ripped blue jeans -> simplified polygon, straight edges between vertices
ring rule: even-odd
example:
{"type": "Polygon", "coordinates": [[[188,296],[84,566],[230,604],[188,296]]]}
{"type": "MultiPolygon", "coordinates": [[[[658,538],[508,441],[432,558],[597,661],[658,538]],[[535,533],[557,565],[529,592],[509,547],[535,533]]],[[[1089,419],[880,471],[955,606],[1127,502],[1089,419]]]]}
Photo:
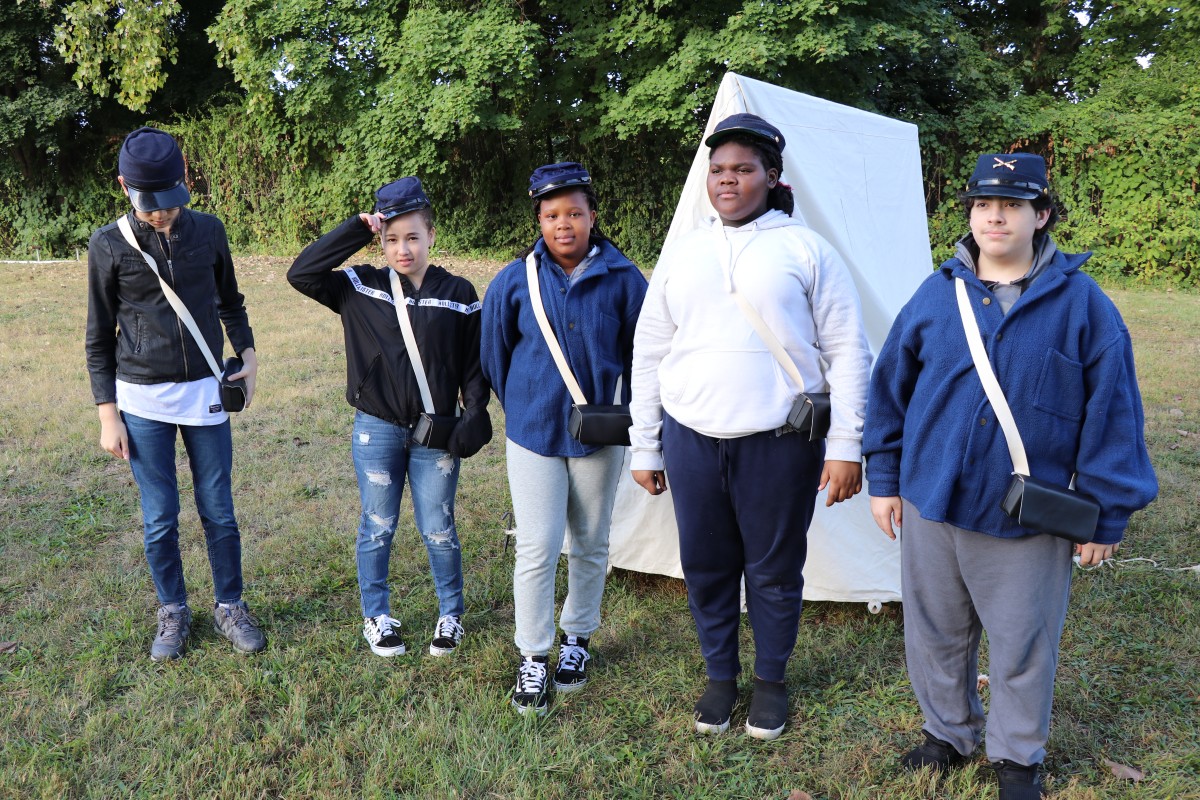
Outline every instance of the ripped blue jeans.
{"type": "Polygon", "coordinates": [[[356,560],[363,617],[373,617],[390,612],[388,578],[388,568],[392,541],[397,526],[406,475],[412,494],[416,526],[426,547],[439,607],[439,615],[461,616],[464,610],[461,551],[454,520],[454,503],[460,464],[459,459],[447,452],[424,447],[411,440],[411,430],[358,411],[355,417],[352,439],[352,456],[358,482],[362,509],[356,543],[356,560]]]}

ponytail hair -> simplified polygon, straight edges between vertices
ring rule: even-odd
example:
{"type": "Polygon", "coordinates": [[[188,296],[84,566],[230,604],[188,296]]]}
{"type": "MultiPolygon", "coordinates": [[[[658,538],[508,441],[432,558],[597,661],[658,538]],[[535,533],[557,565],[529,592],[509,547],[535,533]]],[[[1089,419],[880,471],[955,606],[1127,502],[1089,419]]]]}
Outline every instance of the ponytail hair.
{"type": "Polygon", "coordinates": [[[751,149],[757,153],[764,170],[775,169],[778,177],[775,185],[767,191],[767,210],[778,209],[790,216],[795,208],[794,194],[792,188],[780,179],[783,173],[782,152],[777,145],[760,137],[742,133],[732,133],[721,140],[717,146],[730,142],[734,142],[751,149]]]}

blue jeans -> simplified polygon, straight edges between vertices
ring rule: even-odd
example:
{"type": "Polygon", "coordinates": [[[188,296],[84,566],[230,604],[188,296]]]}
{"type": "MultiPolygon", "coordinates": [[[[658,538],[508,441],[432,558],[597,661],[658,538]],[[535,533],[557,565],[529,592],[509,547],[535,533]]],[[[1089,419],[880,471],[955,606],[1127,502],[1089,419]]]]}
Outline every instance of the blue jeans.
{"type": "Polygon", "coordinates": [[[389,612],[388,567],[392,541],[397,525],[406,474],[412,492],[415,522],[425,544],[441,615],[461,616],[464,612],[461,552],[454,519],[454,503],[461,460],[447,452],[425,447],[411,440],[412,430],[357,411],[352,437],[352,457],[357,477],[362,508],[356,543],[356,559],[363,617],[375,617],[389,612]]]}
{"type": "Polygon", "coordinates": [[[218,602],[232,603],[242,599],[242,578],[240,534],[234,512],[231,488],[232,442],[229,421],[213,426],[178,425],[121,413],[128,433],[131,469],[139,489],[144,529],[144,549],[160,604],[185,603],[187,598],[179,546],[178,523],[180,504],[176,471],[176,432],[180,432],[188,456],[193,481],[195,501],[206,539],[215,597],[218,602]]]}

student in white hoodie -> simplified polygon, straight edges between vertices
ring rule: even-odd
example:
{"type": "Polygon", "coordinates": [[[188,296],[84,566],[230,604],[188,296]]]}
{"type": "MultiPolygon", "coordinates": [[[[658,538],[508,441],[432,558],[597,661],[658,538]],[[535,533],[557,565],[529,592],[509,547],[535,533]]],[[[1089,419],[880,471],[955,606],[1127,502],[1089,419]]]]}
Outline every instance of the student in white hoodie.
{"type": "Polygon", "coordinates": [[[632,380],[632,471],[634,479],[654,496],[666,490],[668,471],[679,530],[681,560],[709,683],[695,707],[695,729],[702,734],[726,731],[737,695],[740,582],[744,573],[749,618],[755,641],[754,689],[745,729],[750,736],[768,740],[778,737],[787,722],[786,664],[795,645],[800,614],[807,532],[819,490],[828,489],[827,506],[848,499],[861,490],[861,441],[870,359],[858,296],[845,264],[831,245],[790,215],[794,204],[791,189],[780,182],[784,137],[772,124],[752,114],[736,114],[721,121],[706,142],[711,149],[707,194],[719,216],[664,251],[653,274],[635,334],[632,380]],[[811,442],[787,426],[788,413],[801,391],[831,393],[832,421],[826,441],[811,442]],[[772,354],[735,301],[733,287],[752,305],[786,350],[805,382],[798,387],[772,354]]]}

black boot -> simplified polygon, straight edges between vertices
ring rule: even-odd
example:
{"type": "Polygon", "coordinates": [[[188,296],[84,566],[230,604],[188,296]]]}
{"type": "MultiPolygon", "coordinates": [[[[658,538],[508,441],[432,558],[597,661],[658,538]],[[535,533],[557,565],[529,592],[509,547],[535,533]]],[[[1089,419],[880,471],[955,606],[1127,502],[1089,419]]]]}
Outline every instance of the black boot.
{"type": "Polygon", "coordinates": [[[927,731],[922,731],[926,739],[924,743],[910,751],[901,758],[901,763],[906,769],[915,771],[925,767],[930,767],[939,772],[947,771],[962,765],[968,758],[960,753],[951,744],[935,737],[927,731]]]}
{"type": "Polygon", "coordinates": [[[755,677],[753,682],[754,690],[746,725],[747,734],[752,737],[766,741],[774,740],[780,736],[785,727],[788,713],[788,697],[785,684],[781,682],[768,682],[755,677]]]}
{"type": "Polygon", "coordinates": [[[999,783],[999,800],[1039,800],[1042,796],[1042,786],[1039,769],[1040,763],[1026,766],[1005,760],[991,763],[992,768],[996,770],[999,783]]]}

